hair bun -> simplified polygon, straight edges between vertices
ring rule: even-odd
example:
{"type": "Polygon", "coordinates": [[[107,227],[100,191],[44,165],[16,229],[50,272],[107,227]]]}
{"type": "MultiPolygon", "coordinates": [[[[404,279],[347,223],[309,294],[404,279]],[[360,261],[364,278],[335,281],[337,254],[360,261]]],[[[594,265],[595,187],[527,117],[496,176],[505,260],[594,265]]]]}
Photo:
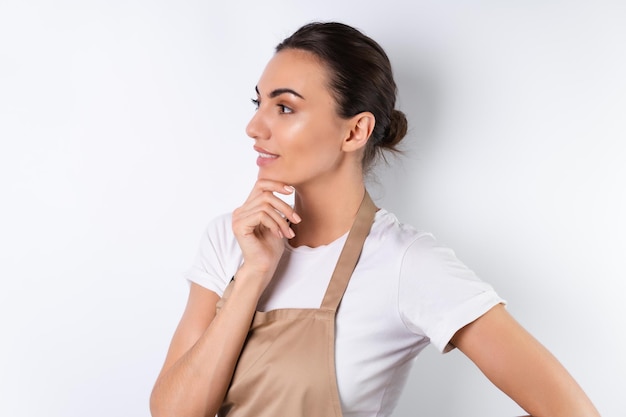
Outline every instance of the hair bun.
{"type": "Polygon", "coordinates": [[[390,150],[396,150],[396,146],[405,136],[407,132],[407,121],[406,117],[404,113],[398,110],[394,109],[391,114],[390,121],[389,125],[385,133],[385,135],[381,143],[381,146],[390,150]]]}

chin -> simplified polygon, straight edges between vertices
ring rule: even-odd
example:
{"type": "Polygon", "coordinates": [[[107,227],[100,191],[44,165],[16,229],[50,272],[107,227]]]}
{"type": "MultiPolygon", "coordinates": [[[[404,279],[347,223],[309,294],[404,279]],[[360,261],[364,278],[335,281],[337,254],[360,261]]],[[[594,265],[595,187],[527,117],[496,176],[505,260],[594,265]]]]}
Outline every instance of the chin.
{"type": "Polygon", "coordinates": [[[276,173],[269,173],[262,170],[259,170],[257,177],[258,180],[267,180],[280,182],[297,188],[299,183],[301,183],[292,176],[287,175],[283,175],[276,173]]]}
{"type": "Polygon", "coordinates": [[[257,179],[263,179],[282,182],[289,183],[287,177],[287,176],[276,173],[268,172],[268,170],[260,169],[259,168],[257,176],[257,179]]]}

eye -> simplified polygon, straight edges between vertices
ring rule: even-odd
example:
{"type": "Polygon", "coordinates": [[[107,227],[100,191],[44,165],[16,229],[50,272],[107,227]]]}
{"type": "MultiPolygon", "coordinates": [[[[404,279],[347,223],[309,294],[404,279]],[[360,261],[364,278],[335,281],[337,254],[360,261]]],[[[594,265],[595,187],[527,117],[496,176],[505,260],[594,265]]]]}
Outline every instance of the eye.
{"type": "Polygon", "coordinates": [[[293,113],[293,110],[291,108],[281,104],[278,104],[279,110],[280,108],[280,113],[285,114],[289,114],[293,113]]]}
{"type": "Polygon", "coordinates": [[[255,110],[258,110],[260,105],[260,100],[253,98],[252,97],[251,101],[255,107],[255,110]]]}

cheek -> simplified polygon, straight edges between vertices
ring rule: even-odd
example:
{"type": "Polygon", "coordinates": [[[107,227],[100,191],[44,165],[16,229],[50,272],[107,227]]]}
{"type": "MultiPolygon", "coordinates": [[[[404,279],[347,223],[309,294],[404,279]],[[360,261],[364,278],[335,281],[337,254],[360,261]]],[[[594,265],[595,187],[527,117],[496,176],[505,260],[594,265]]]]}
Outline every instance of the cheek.
{"type": "Polygon", "coordinates": [[[277,136],[280,140],[285,148],[284,151],[296,151],[307,150],[313,147],[320,145],[319,140],[321,134],[319,127],[316,127],[315,123],[311,123],[307,118],[297,118],[295,117],[284,123],[279,123],[274,131],[277,136]]]}
{"type": "Polygon", "coordinates": [[[295,117],[287,122],[281,125],[281,133],[284,135],[285,139],[296,142],[298,138],[305,137],[306,135],[311,133],[311,129],[307,122],[307,120],[303,118],[297,118],[295,117]]]}
{"type": "Polygon", "coordinates": [[[342,134],[341,127],[330,117],[320,117],[320,115],[302,114],[295,114],[294,116],[277,121],[272,129],[274,137],[281,143],[281,151],[291,153],[296,152],[308,155],[314,155],[321,156],[322,153],[335,152],[341,149],[342,134]]]}

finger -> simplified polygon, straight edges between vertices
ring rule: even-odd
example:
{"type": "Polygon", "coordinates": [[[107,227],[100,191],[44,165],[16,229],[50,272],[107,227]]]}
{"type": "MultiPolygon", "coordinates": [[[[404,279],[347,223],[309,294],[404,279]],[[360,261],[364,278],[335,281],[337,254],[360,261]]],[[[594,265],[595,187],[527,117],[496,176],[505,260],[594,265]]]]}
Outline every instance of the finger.
{"type": "MultiPolygon", "coordinates": [[[[236,222],[241,221],[241,227],[248,232],[255,227],[260,224],[276,232],[280,231],[286,237],[291,238],[294,236],[294,232],[290,227],[283,214],[270,202],[257,200],[254,205],[246,205],[238,209],[236,217],[234,218],[236,222]],[[260,213],[264,213],[264,216],[256,217],[255,216],[260,213]],[[273,224],[269,222],[273,220],[273,224]],[[254,222],[262,222],[263,223],[256,223],[254,222]]],[[[276,200],[281,201],[277,197],[276,200]]],[[[290,208],[287,204],[287,208],[290,209],[290,208]]]]}
{"type": "Polygon", "coordinates": [[[263,224],[268,227],[271,226],[266,219],[272,219],[276,226],[269,228],[276,230],[280,228],[279,223],[285,223],[282,217],[269,202],[259,198],[247,203],[233,211],[233,228],[241,234],[249,234],[253,232],[255,228],[263,224]]]}
{"type": "Polygon", "coordinates": [[[273,194],[265,196],[266,198],[262,200],[268,203],[284,218],[288,219],[292,223],[299,223],[301,220],[298,214],[297,214],[292,206],[273,194]]]}
{"type": "Polygon", "coordinates": [[[250,213],[241,219],[241,223],[235,226],[236,228],[240,230],[242,236],[249,236],[253,235],[258,238],[263,237],[266,230],[270,232],[275,236],[282,239],[284,236],[293,237],[293,230],[291,230],[281,216],[276,211],[270,210],[258,210],[250,213]]]}
{"type": "MultiPolygon", "coordinates": [[[[261,201],[269,204],[284,217],[293,223],[298,223],[302,220],[295,211],[293,207],[277,196],[269,189],[263,190],[260,188],[250,195],[242,207],[246,206],[252,209],[261,201]]],[[[293,189],[293,187],[288,186],[283,190],[286,192],[293,189]]],[[[263,184],[259,184],[260,187],[263,187],[263,184]]],[[[272,184],[277,182],[271,181],[272,184]]]]}
{"type": "Polygon", "coordinates": [[[284,195],[288,195],[294,192],[295,190],[293,187],[283,182],[273,180],[263,179],[258,179],[250,193],[248,199],[255,198],[259,195],[265,193],[272,193],[276,192],[284,195]]]}

